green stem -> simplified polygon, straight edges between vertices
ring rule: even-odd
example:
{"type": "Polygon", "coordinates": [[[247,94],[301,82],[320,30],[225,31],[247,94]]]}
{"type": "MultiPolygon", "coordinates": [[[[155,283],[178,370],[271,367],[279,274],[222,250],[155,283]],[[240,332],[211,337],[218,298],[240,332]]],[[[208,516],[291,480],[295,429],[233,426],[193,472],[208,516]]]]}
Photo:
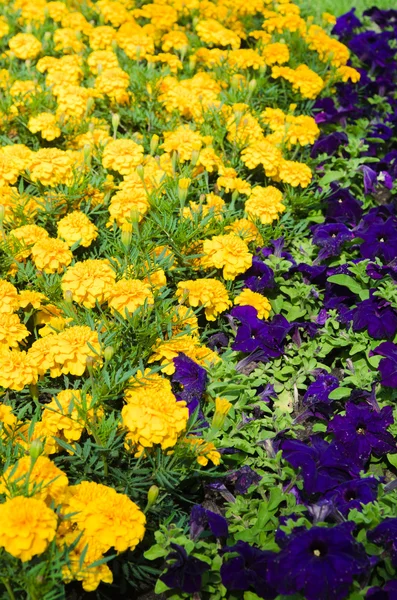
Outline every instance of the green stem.
{"type": "Polygon", "coordinates": [[[4,585],[10,598],[10,600],[16,600],[15,596],[8,580],[9,579],[2,579],[2,582],[4,585]]]}

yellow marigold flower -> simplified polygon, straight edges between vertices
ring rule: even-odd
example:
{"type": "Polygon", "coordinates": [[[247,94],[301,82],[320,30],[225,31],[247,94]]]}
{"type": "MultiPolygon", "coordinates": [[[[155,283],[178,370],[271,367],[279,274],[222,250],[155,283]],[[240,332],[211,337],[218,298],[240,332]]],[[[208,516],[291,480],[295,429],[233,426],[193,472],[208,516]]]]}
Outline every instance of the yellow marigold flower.
{"type": "Polygon", "coordinates": [[[131,20],[131,14],[128,9],[128,6],[132,6],[128,2],[124,2],[115,0],[100,0],[96,3],[95,8],[99,11],[103,18],[105,23],[110,22],[114,27],[118,27],[124,23],[131,20]]]}
{"type": "Polygon", "coordinates": [[[314,144],[315,141],[320,134],[320,131],[313,117],[305,115],[300,115],[296,116],[287,114],[285,122],[285,140],[287,147],[298,144],[302,146],[314,144]]]}
{"type": "Polygon", "coordinates": [[[233,50],[239,49],[241,41],[239,36],[233,31],[224,27],[220,22],[214,19],[207,19],[205,20],[200,20],[196,26],[196,32],[202,42],[210,45],[231,46],[233,50]]]}
{"type": "Polygon", "coordinates": [[[232,407],[232,405],[226,398],[217,397],[215,400],[215,412],[213,416],[212,423],[212,427],[218,430],[222,428],[224,424],[227,415],[232,407]]]}
{"type": "Polygon", "coordinates": [[[162,49],[164,52],[168,52],[173,49],[177,50],[181,50],[188,47],[189,41],[186,35],[183,31],[175,30],[167,32],[163,35],[161,39],[162,45],[162,49]]]}
{"type": "Polygon", "coordinates": [[[43,185],[52,187],[59,184],[67,184],[72,178],[73,173],[72,168],[72,163],[71,159],[67,153],[57,148],[42,148],[33,154],[29,169],[31,178],[34,182],[38,181],[43,185]]]}
{"type": "Polygon", "coordinates": [[[72,261],[73,256],[67,243],[57,238],[44,238],[33,245],[31,252],[32,259],[37,269],[44,271],[46,273],[61,273],[64,267],[68,266],[72,261]]]}
{"type": "Polygon", "coordinates": [[[187,445],[189,449],[190,449],[195,453],[197,462],[202,466],[206,466],[210,460],[215,466],[220,465],[221,456],[212,442],[207,442],[203,439],[195,436],[190,436],[183,439],[183,443],[187,445]]]}
{"type": "Polygon", "coordinates": [[[257,311],[257,315],[259,319],[265,319],[269,316],[271,309],[270,303],[267,298],[256,292],[251,291],[250,289],[246,288],[234,299],[234,304],[244,306],[250,306],[254,307],[257,311]]]}
{"type": "Polygon", "coordinates": [[[149,286],[152,290],[160,288],[166,286],[167,282],[166,276],[164,270],[160,268],[158,268],[149,273],[146,277],[144,277],[142,281],[149,286]]]}
{"type": "Polygon", "coordinates": [[[128,549],[133,550],[143,538],[145,530],[146,519],[139,507],[124,494],[118,493],[112,488],[93,482],[84,481],[79,484],[69,488],[69,497],[64,506],[64,513],[73,515],[71,519],[84,534],[88,542],[92,539],[97,541],[105,552],[112,548],[119,552],[123,552],[128,549]]]}
{"type": "Polygon", "coordinates": [[[360,81],[361,75],[357,70],[349,66],[340,66],[337,70],[337,72],[343,82],[347,83],[345,82],[351,81],[352,83],[356,83],[360,81]]]}
{"type": "Polygon", "coordinates": [[[255,241],[258,244],[262,244],[263,240],[256,225],[252,221],[243,218],[236,221],[230,226],[228,226],[225,230],[235,234],[242,238],[246,243],[253,242],[255,241]]]}
{"type": "Polygon", "coordinates": [[[245,242],[239,237],[233,234],[222,235],[216,236],[203,242],[203,254],[202,263],[205,268],[212,268],[223,269],[223,277],[227,280],[233,280],[240,274],[245,272],[252,265],[252,257],[245,242]]]}
{"type": "Polygon", "coordinates": [[[65,3],[57,0],[47,2],[46,9],[48,16],[56,22],[61,22],[62,18],[68,14],[68,9],[65,3]]]}
{"type": "Polygon", "coordinates": [[[315,99],[323,89],[325,84],[322,78],[309,68],[307,65],[301,64],[295,70],[288,67],[278,66],[273,67],[272,72],[272,77],[275,78],[282,77],[291,83],[294,91],[299,91],[304,98],[315,99]]]}
{"type": "Polygon", "coordinates": [[[16,416],[12,413],[12,407],[4,404],[0,403],[0,438],[3,439],[7,436],[12,434],[16,429],[18,425],[18,420],[16,416]]]}
{"type": "Polygon", "coordinates": [[[0,39],[8,35],[9,31],[9,26],[4,16],[0,16],[0,39]]]}
{"type": "Polygon", "coordinates": [[[143,394],[149,393],[151,396],[164,395],[169,397],[172,392],[171,382],[167,379],[158,373],[149,371],[151,370],[146,368],[144,372],[138,371],[135,376],[130,379],[124,394],[124,398],[127,403],[131,400],[134,404],[138,403],[143,394]]]}
{"type": "Polygon", "coordinates": [[[117,311],[123,316],[127,316],[127,312],[131,315],[138,307],[142,306],[146,303],[150,305],[154,303],[154,298],[151,290],[150,285],[137,279],[121,279],[113,285],[108,295],[108,303],[112,312],[117,311]]]}
{"type": "Polygon", "coordinates": [[[214,321],[216,317],[232,305],[228,297],[228,292],[223,283],[215,279],[198,279],[179,282],[177,286],[176,296],[182,303],[186,303],[192,307],[204,306],[207,320],[214,321]]]}
{"type": "Polygon", "coordinates": [[[18,33],[9,40],[9,46],[10,50],[14,53],[16,57],[23,60],[32,59],[36,58],[38,54],[42,51],[42,46],[39,40],[33,35],[29,33],[18,33]]]}
{"type": "Polygon", "coordinates": [[[35,384],[37,381],[37,371],[32,363],[30,357],[26,352],[15,350],[3,351],[0,352],[0,384],[3,388],[21,391],[26,385],[35,384]]]}
{"type": "Polygon", "coordinates": [[[87,63],[90,68],[91,72],[96,75],[99,71],[99,67],[103,70],[105,70],[119,67],[117,56],[113,51],[109,50],[96,50],[89,55],[87,59],[87,63]]]}
{"type": "Polygon", "coordinates": [[[326,23],[331,25],[335,25],[337,19],[336,18],[333,14],[327,12],[323,12],[325,13],[322,13],[322,18],[325,22],[326,23]]]}
{"type": "Polygon", "coordinates": [[[334,66],[339,67],[346,64],[349,58],[350,53],[347,47],[336,39],[331,37],[318,25],[311,25],[306,35],[304,36],[309,46],[309,48],[315,50],[318,54],[321,61],[326,62],[331,62],[334,66]]]}
{"type": "Polygon", "coordinates": [[[125,448],[131,448],[138,456],[146,448],[150,448],[159,444],[163,450],[172,447],[176,444],[178,437],[186,428],[189,413],[185,401],[178,401],[172,392],[164,387],[161,394],[149,388],[144,390],[140,396],[135,395],[129,395],[127,404],[123,408],[121,412],[123,426],[127,431],[125,442],[125,448]]]}
{"type": "MultiPolygon", "coordinates": [[[[54,344],[54,335],[45,335],[34,342],[27,352],[31,363],[37,371],[40,376],[44,375],[49,370],[55,368],[55,361],[53,352],[54,344]]],[[[54,334],[57,332],[53,329],[48,333],[54,334]]]]}
{"type": "Polygon", "coordinates": [[[241,161],[250,169],[254,169],[260,164],[263,166],[266,176],[273,177],[277,175],[282,156],[281,151],[275,146],[269,142],[263,139],[263,140],[249,145],[241,152],[241,161]]]}
{"type": "Polygon", "coordinates": [[[94,50],[107,50],[112,48],[112,43],[116,36],[116,31],[113,27],[107,26],[100,26],[92,29],[89,35],[89,41],[90,47],[94,50]]]}
{"type": "Polygon", "coordinates": [[[70,54],[74,53],[78,53],[82,52],[85,48],[84,44],[80,38],[79,32],[78,32],[71,28],[58,28],[54,33],[53,39],[55,46],[55,50],[58,52],[62,52],[70,54]]]}
{"type": "Polygon", "coordinates": [[[119,67],[114,67],[103,70],[100,75],[96,78],[95,85],[95,89],[97,90],[119,104],[129,103],[130,95],[127,90],[130,83],[129,75],[119,67]]]}
{"type": "Polygon", "coordinates": [[[164,142],[161,146],[167,153],[178,152],[178,157],[181,162],[189,161],[192,160],[192,156],[193,152],[199,152],[203,143],[202,137],[199,133],[194,131],[187,126],[181,126],[172,132],[164,132],[164,142]]]}
{"type": "Polygon", "coordinates": [[[14,163],[13,165],[11,158],[7,156],[2,152],[0,150],[0,186],[5,187],[9,185],[13,185],[17,181],[19,173],[19,169],[14,163]]]}
{"type": "Polygon", "coordinates": [[[19,343],[29,335],[29,332],[24,324],[20,322],[19,315],[7,313],[0,313],[0,346],[11,348],[18,348],[19,343]]]}
{"type": "Polygon", "coordinates": [[[110,218],[106,226],[110,226],[114,221],[123,230],[131,231],[132,225],[132,218],[136,215],[139,222],[141,220],[148,210],[150,206],[147,197],[146,191],[139,188],[136,188],[130,191],[129,189],[121,190],[112,196],[108,209],[109,210],[110,218]]]}
{"type": "Polygon", "coordinates": [[[77,243],[83,247],[87,247],[91,245],[92,241],[96,239],[98,235],[98,229],[90,220],[86,214],[80,211],[73,211],[63,218],[58,223],[58,237],[62,238],[68,245],[70,247],[77,243]]]}
{"type": "Polygon", "coordinates": [[[40,311],[35,315],[35,322],[36,326],[45,325],[39,331],[40,336],[44,336],[56,333],[64,329],[66,325],[71,319],[65,319],[62,312],[59,308],[52,304],[48,304],[45,306],[41,307],[40,311]]]}
{"type": "Polygon", "coordinates": [[[101,305],[107,298],[109,293],[115,282],[116,274],[108,261],[104,259],[89,259],[85,261],[80,261],[68,268],[61,282],[61,287],[64,294],[68,291],[72,293],[74,301],[88,308],[94,308],[97,302],[101,305]]]}
{"type": "Polygon", "coordinates": [[[175,371],[173,360],[176,357],[182,352],[194,360],[196,355],[196,351],[199,345],[197,338],[192,335],[185,335],[187,334],[175,336],[168,340],[158,340],[152,349],[154,353],[148,361],[149,364],[154,362],[159,361],[162,366],[162,371],[169,375],[173,374],[175,371]]]}
{"type": "Polygon", "coordinates": [[[142,163],[144,147],[129,139],[119,139],[117,140],[113,140],[106,145],[103,153],[102,162],[103,167],[107,169],[111,169],[118,172],[123,175],[127,175],[133,169],[142,163]]]}
{"type": "Polygon", "coordinates": [[[68,479],[65,473],[60,469],[47,457],[40,456],[34,461],[30,456],[26,456],[18,460],[16,464],[10,466],[4,473],[0,480],[0,491],[8,497],[17,495],[28,495],[44,501],[48,506],[54,501],[56,505],[60,505],[65,497],[68,485],[68,479]]]}
{"type": "Polygon", "coordinates": [[[285,210],[285,206],[282,204],[283,196],[280,190],[272,186],[263,187],[259,186],[255,186],[252,190],[250,197],[245,201],[245,210],[250,219],[259,219],[262,224],[271,224],[276,219],[278,219],[280,214],[285,210]]]}
{"type": "Polygon", "coordinates": [[[54,140],[61,135],[61,130],[58,125],[56,116],[53,114],[44,112],[39,114],[35,117],[30,117],[27,127],[32,133],[36,133],[40,132],[43,139],[50,141],[54,140]]]}
{"type": "Polygon", "coordinates": [[[9,282],[5,280],[0,279],[0,314],[10,314],[18,309],[18,293],[16,288],[9,282]]]}
{"type": "Polygon", "coordinates": [[[61,374],[71,374],[77,376],[82,376],[87,367],[87,359],[89,356],[91,360],[97,360],[100,353],[100,346],[97,332],[92,330],[87,326],[72,326],[53,337],[53,353],[55,362],[55,366],[51,371],[51,376],[55,377],[61,374]]]}
{"type": "Polygon", "coordinates": [[[47,299],[45,295],[37,291],[31,290],[26,289],[19,292],[18,298],[19,308],[25,309],[29,307],[32,308],[37,309],[41,308],[43,302],[47,299]]]}
{"type": "Polygon", "coordinates": [[[276,42],[276,43],[266,45],[262,51],[262,55],[265,61],[266,65],[270,66],[274,64],[283,64],[289,61],[290,55],[288,47],[285,43],[276,42]]]}
{"type": "Polygon", "coordinates": [[[15,258],[19,261],[29,257],[31,253],[31,247],[40,240],[49,238],[49,234],[44,228],[34,224],[29,225],[25,225],[13,229],[9,234],[8,238],[11,243],[15,238],[19,243],[16,250],[17,252],[15,258]],[[22,248],[18,247],[22,244],[22,248]]]}
{"type": "Polygon", "coordinates": [[[287,183],[294,187],[300,186],[305,189],[310,183],[312,178],[312,173],[310,168],[306,164],[293,161],[282,160],[280,167],[279,173],[279,177],[282,182],[287,183]]]}
{"type": "Polygon", "coordinates": [[[0,544],[8,553],[24,562],[29,560],[34,556],[42,554],[47,548],[50,542],[55,538],[57,525],[57,516],[42,500],[30,497],[18,496],[9,500],[0,505],[0,544]]]}

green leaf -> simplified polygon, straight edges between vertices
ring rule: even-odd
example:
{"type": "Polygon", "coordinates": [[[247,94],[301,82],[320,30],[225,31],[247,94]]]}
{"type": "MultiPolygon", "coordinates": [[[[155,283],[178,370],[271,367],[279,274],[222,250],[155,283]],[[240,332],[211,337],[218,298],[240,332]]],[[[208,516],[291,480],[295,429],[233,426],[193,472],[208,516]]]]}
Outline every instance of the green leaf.
{"type": "Polygon", "coordinates": [[[156,560],[156,559],[167,555],[169,551],[157,545],[154,546],[153,546],[148,550],[144,553],[144,557],[149,560],[156,560]]]}
{"type": "Polygon", "coordinates": [[[155,586],[154,592],[158,595],[164,593],[170,589],[168,586],[159,579],[158,579],[155,586]]]}
{"type": "Polygon", "coordinates": [[[345,172],[341,171],[330,171],[320,179],[319,184],[321,187],[325,187],[328,184],[334,181],[336,181],[340,179],[343,179],[345,175],[345,172]]]}
{"type": "Polygon", "coordinates": [[[350,395],[352,390],[350,388],[338,387],[330,392],[329,397],[329,399],[333,400],[337,400],[351,396],[350,395]]]}
{"type": "Polygon", "coordinates": [[[360,293],[364,291],[360,284],[352,277],[343,274],[339,274],[328,277],[328,281],[331,283],[335,283],[339,285],[347,287],[354,293],[360,295],[360,293]]]}
{"type": "Polygon", "coordinates": [[[390,462],[393,467],[397,468],[397,454],[387,454],[387,458],[389,462],[390,462]]]}

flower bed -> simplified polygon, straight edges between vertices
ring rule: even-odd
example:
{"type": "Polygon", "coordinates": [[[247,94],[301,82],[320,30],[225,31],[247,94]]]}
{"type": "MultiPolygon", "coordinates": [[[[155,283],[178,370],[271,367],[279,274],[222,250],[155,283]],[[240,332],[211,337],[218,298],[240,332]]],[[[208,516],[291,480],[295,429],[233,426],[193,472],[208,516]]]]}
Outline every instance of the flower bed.
{"type": "Polygon", "coordinates": [[[0,585],[4,598],[83,598],[92,591],[100,598],[139,598],[152,590],[166,598],[327,600],[395,598],[397,431],[395,402],[397,382],[397,220],[394,190],[397,173],[395,84],[397,11],[372,9],[359,18],[353,10],[337,20],[325,12],[319,24],[290,2],[169,1],[147,4],[125,0],[50,1],[0,3],[0,120],[0,392],[0,585]]]}

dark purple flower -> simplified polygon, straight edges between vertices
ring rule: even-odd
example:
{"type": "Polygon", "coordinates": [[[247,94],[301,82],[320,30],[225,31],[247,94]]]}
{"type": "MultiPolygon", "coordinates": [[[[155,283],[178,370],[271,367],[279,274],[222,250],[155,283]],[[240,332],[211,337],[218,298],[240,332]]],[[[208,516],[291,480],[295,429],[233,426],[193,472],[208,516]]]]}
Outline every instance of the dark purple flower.
{"type": "Polygon", "coordinates": [[[388,10],[382,10],[374,6],[373,7],[363,12],[363,16],[369,16],[373,22],[374,22],[382,29],[387,27],[391,27],[397,25],[397,10],[390,9],[388,10]]]}
{"type": "Polygon", "coordinates": [[[366,404],[357,405],[352,402],[348,402],[346,406],[346,416],[336,415],[328,425],[328,431],[334,433],[334,440],[337,447],[342,447],[346,453],[350,454],[353,461],[358,458],[360,462],[366,462],[369,458],[371,454],[380,457],[388,453],[395,453],[397,450],[396,443],[392,434],[386,430],[394,421],[391,406],[386,406],[382,408],[380,412],[374,411],[371,407],[366,404]]]}
{"type": "Polygon", "coordinates": [[[397,346],[391,342],[384,342],[373,350],[373,354],[385,357],[380,362],[378,367],[381,377],[381,384],[387,387],[397,388],[397,346]]]}
{"type": "Polygon", "coordinates": [[[330,499],[323,498],[316,503],[307,505],[307,510],[312,519],[313,523],[316,524],[320,522],[325,522],[328,516],[329,516],[334,512],[335,508],[333,503],[330,499]]]}
{"type": "Polygon", "coordinates": [[[315,320],[315,323],[320,326],[324,326],[327,321],[329,317],[328,313],[327,313],[326,309],[321,309],[315,320]]]}
{"type": "Polygon", "coordinates": [[[244,275],[244,280],[245,286],[255,292],[262,293],[266,290],[275,287],[273,270],[269,267],[258,257],[254,256],[252,260],[252,265],[244,275]]]}
{"type": "Polygon", "coordinates": [[[339,255],[342,246],[346,241],[350,241],[354,236],[352,232],[342,223],[330,223],[328,224],[318,225],[312,228],[313,230],[313,237],[312,239],[313,243],[321,248],[317,261],[325,259],[330,257],[339,255]]]}
{"type": "Polygon", "coordinates": [[[356,17],[355,12],[355,8],[352,8],[351,10],[338,17],[335,25],[332,30],[332,34],[341,37],[349,37],[353,33],[355,29],[359,28],[362,24],[360,20],[356,17]]]}
{"type": "Polygon", "coordinates": [[[327,267],[324,265],[310,265],[305,263],[301,263],[296,266],[292,266],[289,270],[287,274],[283,275],[287,279],[291,275],[295,273],[302,273],[303,282],[307,284],[311,283],[318,286],[323,287],[326,281],[326,275],[327,267]]]}
{"type": "Polygon", "coordinates": [[[220,332],[213,335],[209,338],[206,345],[212,350],[219,350],[228,346],[228,338],[225,334],[220,332]]]}
{"type": "Polygon", "coordinates": [[[346,133],[342,132],[334,132],[327,135],[323,135],[316,141],[312,147],[311,152],[311,157],[314,158],[321,154],[327,154],[327,156],[332,156],[342,144],[348,144],[348,138],[346,133]]]}
{"type": "Polygon", "coordinates": [[[370,588],[365,596],[366,600],[395,600],[397,597],[397,580],[391,580],[384,584],[382,588],[378,587],[374,587],[370,588]]]}
{"type": "MultiPolygon", "coordinates": [[[[262,388],[258,388],[258,395],[261,401],[268,402],[271,400],[277,399],[277,395],[274,388],[273,384],[269,383],[265,385],[263,389],[262,388]]],[[[256,406],[253,410],[255,411],[256,406]]]]}
{"type": "Polygon", "coordinates": [[[229,483],[234,484],[235,493],[240,494],[245,494],[248,490],[251,485],[257,485],[261,481],[262,477],[257,473],[248,465],[241,466],[241,468],[226,475],[226,482],[229,483]]]}
{"type": "Polygon", "coordinates": [[[190,535],[191,539],[196,540],[200,535],[208,526],[215,537],[219,538],[228,536],[228,525],[227,521],[223,516],[206,509],[201,505],[194,505],[191,510],[190,519],[190,535]]]}
{"type": "Polygon", "coordinates": [[[171,547],[174,551],[169,554],[167,558],[167,571],[160,576],[160,580],[164,582],[169,588],[178,589],[188,594],[193,594],[200,591],[201,587],[203,573],[209,570],[210,566],[203,561],[187,554],[186,550],[181,546],[171,542],[171,547]]]}
{"type": "Polygon", "coordinates": [[[277,594],[267,580],[268,571],[272,568],[272,563],[275,553],[268,551],[264,551],[251,546],[247,542],[239,541],[233,546],[223,548],[220,554],[230,553],[234,553],[238,556],[230,558],[223,563],[220,571],[223,585],[229,590],[234,590],[247,591],[251,589],[261,598],[268,600],[274,599],[277,594]]]}
{"type": "Polygon", "coordinates": [[[387,32],[377,33],[371,30],[368,30],[358,34],[350,41],[348,45],[351,51],[358,56],[360,60],[368,65],[372,68],[380,67],[383,68],[393,68],[391,64],[393,60],[395,52],[394,49],[389,46],[389,42],[393,37],[393,32],[387,32]]]}
{"type": "Polygon", "coordinates": [[[332,194],[326,198],[326,211],[327,219],[330,219],[350,225],[356,225],[361,217],[362,215],[362,203],[352,196],[348,188],[340,188],[336,183],[331,184],[332,194]]]}
{"type": "Polygon", "coordinates": [[[362,165],[359,169],[363,172],[363,176],[364,190],[365,194],[375,193],[377,184],[377,173],[372,168],[367,165],[362,165]]]}
{"type": "Polygon", "coordinates": [[[363,239],[363,242],[360,246],[360,251],[363,258],[368,258],[373,260],[377,257],[382,258],[388,263],[395,259],[397,254],[397,228],[393,219],[389,218],[388,220],[382,223],[375,223],[366,230],[358,232],[359,237],[363,239]]]}
{"type": "Polygon", "coordinates": [[[392,279],[397,280],[397,258],[388,264],[384,266],[376,263],[370,263],[367,265],[366,272],[372,279],[377,280],[384,278],[388,274],[392,279]]]}
{"type": "Polygon", "coordinates": [[[293,264],[296,264],[294,259],[290,253],[283,251],[285,240],[283,236],[275,240],[271,240],[271,246],[262,248],[260,253],[266,258],[273,255],[279,258],[283,258],[289,261],[293,264]]]}
{"type": "Polygon", "coordinates": [[[257,312],[255,308],[248,306],[236,306],[231,312],[232,317],[239,319],[241,323],[238,329],[234,344],[232,346],[234,350],[249,353],[259,350],[258,359],[264,361],[281,356],[283,354],[285,337],[292,327],[285,318],[280,315],[275,315],[271,321],[263,321],[257,318],[257,312]]]}
{"type": "Polygon", "coordinates": [[[359,303],[356,308],[352,310],[353,324],[353,331],[360,331],[367,328],[369,336],[375,339],[390,339],[397,333],[397,316],[395,312],[391,307],[389,302],[373,295],[373,291],[371,291],[370,298],[359,303]]]}
{"type": "Polygon", "coordinates": [[[300,469],[304,482],[304,489],[307,494],[321,493],[323,494],[340,484],[349,480],[359,475],[360,467],[334,445],[326,442],[316,435],[310,438],[310,445],[298,440],[286,440],[281,442],[280,446],[283,452],[283,458],[289,462],[295,469],[300,469]]]}
{"type": "Polygon", "coordinates": [[[385,141],[389,140],[393,135],[393,129],[389,127],[384,123],[377,123],[373,125],[372,125],[369,131],[369,137],[372,137],[381,139],[385,141]]]}
{"type": "MultiPolygon", "coordinates": [[[[189,410],[189,414],[192,414],[200,405],[200,401],[206,387],[208,377],[206,370],[186,355],[181,353],[173,359],[175,367],[175,374],[173,375],[172,382],[181,384],[183,387],[181,391],[178,391],[178,397],[186,402],[189,410]]],[[[201,420],[205,420],[202,414],[200,414],[201,420]]]]}
{"type": "Polygon", "coordinates": [[[339,380],[335,377],[326,373],[321,373],[317,376],[316,380],[309,385],[305,394],[303,398],[303,405],[310,406],[317,403],[329,403],[329,395],[332,390],[336,389],[339,385],[339,380]]]}
{"type": "Polygon", "coordinates": [[[393,565],[397,568],[397,518],[392,518],[390,517],[385,519],[374,529],[367,532],[367,537],[369,541],[384,548],[389,553],[393,565]]]}
{"type": "Polygon", "coordinates": [[[355,524],[349,523],[345,523],[331,528],[319,527],[315,526],[308,530],[300,531],[290,536],[288,542],[274,560],[272,567],[269,571],[268,580],[278,593],[288,595],[300,592],[306,600],[329,600],[331,591],[333,600],[342,600],[346,598],[354,577],[365,573],[369,567],[369,561],[363,546],[357,542],[351,534],[355,524]]]}
{"type": "Polygon", "coordinates": [[[351,509],[355,509],[362,510],[362,504],[367,504],[376,500],[379,481],[372,477],[369,477],[361,479],[355,479],[342,484],[335,488],[326,495],[325,498],[332,501],[334,505],[345,518],[351,509]]]}

